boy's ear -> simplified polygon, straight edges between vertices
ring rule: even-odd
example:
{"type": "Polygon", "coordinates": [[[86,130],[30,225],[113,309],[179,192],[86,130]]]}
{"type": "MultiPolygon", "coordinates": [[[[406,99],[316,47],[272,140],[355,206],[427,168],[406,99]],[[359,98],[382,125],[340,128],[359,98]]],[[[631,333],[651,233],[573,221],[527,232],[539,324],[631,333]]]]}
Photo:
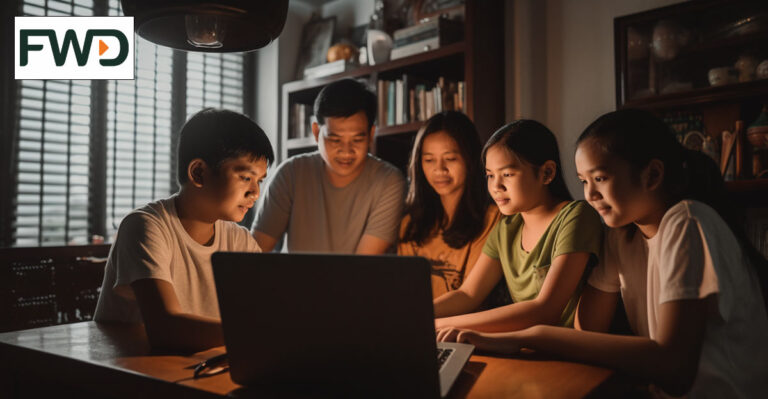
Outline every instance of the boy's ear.
{"type": "Polygon", "coordinates": [[[313,121],[311,126],[312,132],[317,143],[319,144],[319,137],[320,127],[317,121],[313,121]]]}
{"type": "Polygon", "coordinates": [[[188,176],[188,180],[196,187],[201,187],[204,183],[204,178],[203,178],[205,170],[207,167],[206,162],[199,158],[195,158],[189,163],[187,171],[188,176]]]}
{"type": "Polygon", "coordinates": [[[543,184],[547,185],[551,183],[554,179],[556,177],[557,167],[556,163],[552,160],[548,160],[539,168],[540,172],[540,177],[543,183],[543,184]]]}
{"type": "Polygon", "coordinates": [[[652,159],[649,163],[645,168],[643,172],[644,181],[644,185],[647,190],[652,191],[658,189],[661,185],[663,183],[665,171],[663,161],[656,159],[652,159]]]}

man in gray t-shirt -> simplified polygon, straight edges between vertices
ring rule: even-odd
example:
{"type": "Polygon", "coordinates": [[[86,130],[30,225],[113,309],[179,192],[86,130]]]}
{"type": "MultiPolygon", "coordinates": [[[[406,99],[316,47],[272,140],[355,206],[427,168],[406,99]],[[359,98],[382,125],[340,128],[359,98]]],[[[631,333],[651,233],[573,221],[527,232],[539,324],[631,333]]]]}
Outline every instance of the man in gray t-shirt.
{"type": "Polygon", "coordinates": [[[376,97],[361,84],[350,78],[329,84],[319,94],[314,105],[316,122],[312,124],[312,130],[318,145],[318,151],[292,157],[281,165],[262,196],[252,233],[263,251],[271,251],[279,239],[285,234],[288,252],[320,252],[374,254],[383,253],[395,243],[402,211],[405,188],[405,181],[400,171],[388,163],[368,154],[375,133],[376,97]]]}

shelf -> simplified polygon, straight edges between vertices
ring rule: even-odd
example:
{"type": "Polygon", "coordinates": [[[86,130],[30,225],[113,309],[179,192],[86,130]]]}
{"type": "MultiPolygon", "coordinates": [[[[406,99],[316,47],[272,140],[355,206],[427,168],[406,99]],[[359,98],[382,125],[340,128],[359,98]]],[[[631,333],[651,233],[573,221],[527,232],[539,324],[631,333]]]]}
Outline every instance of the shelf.
{"type": "Polygon", "coordinates": [[[391,61],[375,66],[374,69],[378,72],[384,72],[408,66],[422,63],[456,55],[463,53],[465,46],[463,41],[461,41],[456,43],[450,44],[431,51],[423,52],[399,59],[391,61]]]}
{"type": "Polygon", "coordinates": [[[719,51],[737,48],[746,44],[749,45],[756,43],[768,36],[768,30],[762,29],[760,31],[743,35],[737,35],[720,39],[716,39],[695,44],[681,50],[677,57],[685,57],[689,55],[703,55],[711,57],[713,51],[719,51]]]}
{"type": "Polygon", "coordinates": [[[714,87],[709,87],[689,90],[684,92],[661,95],[651,96],[640,99],[633,99],[629,100],[620,108],[632,108],[653,109],[681,107],[697,104],[728,101],[736,101],[754,97],[764,97],[768,96],[768,79],[753,81],[714,87]]]}
{"type": "MultiPolygon", "coordinates": [[[[504,122],[504,87],[498,83],[503,80],[504,30],[503,14],[499,7],[499,2],[480,0],[465,0],[464,39],[432,50],[374,65],[366,65],[333,75],[289,82],[281,85],[281,119],[279,140],[280,160],[317,148],[314,142],[303,139],[288,139],[290,127],[296,125],[290,119],[293,115],[292,108],[296,104],[312,106],[319,93],[326,85],[344,78],[351,78],[366,82],[378,95],[378,81],[394,81],[406,75],[430,84],[437,82],[440,77],[450,82],[465,82],[465,102],[463,110],[476,124],[478,132],[491,132],[504,122]]],[[[423,122],[414,122],[393,126],[382,126],[377,132],[372,148],[377,156],[394,164],[402,170],[406,168],[414,138],[423,122]]],[[[481,134],[481,140],[485,140],[488,134],[481,134]]]]}
{"type": "Polygon", "coordinates": [[[729,181],[725,182],[726,187],[728,191],[734,194],[739,194],[762,193],[768,195],[768,179],[764,178],[762,179],[740,180],[729,181]]]}
{"type": "Polygon", "coordinates": [[[751,180],[738,180],[725,182],[726,189],[730,193],[732,197],[740,203],[740,205],[753,206],[768,207],[768,179],[753,179],[751,180]]]}
{"type": "Polygon", "coordinates": [[[283,85],[283,92],[294,92],[302,90],[311,89],[328,84],[334,81],[345,78],[355,78],[369,75],[373,73],[390,71],[444,58],[464,53],[465,45],[462,41],[456,43],[450,44],[431,51],[421,53],[399,59],[376,65],[365,65],[353,70],[327,76],[310,79],[288,82],[283,85]]]}
{"type": "Polygon", "coordinates": [[[288,149],[293,149],[313,147],[317,145],[314,136],[309,137],[295,138],[288,139],[286,144],[288,149]]]}
{"type": "Polygon", "coordinates": [[[426,121],[418,121],[405,124],[389,126],[385,126],[380,128],[377,128],[376,133],[377,136],[386,136],[407,133],[417,132],[426,121]]]}

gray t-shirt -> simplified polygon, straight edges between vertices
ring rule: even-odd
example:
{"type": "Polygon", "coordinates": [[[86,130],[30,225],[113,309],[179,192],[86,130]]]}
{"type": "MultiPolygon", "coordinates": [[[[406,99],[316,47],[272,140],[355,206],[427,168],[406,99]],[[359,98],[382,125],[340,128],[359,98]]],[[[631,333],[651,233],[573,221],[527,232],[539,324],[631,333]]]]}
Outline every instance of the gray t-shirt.
{"type": "Polygon", "coordinates": [[[371,155],[367,157],[363,171],[354,181],[342,188],[334,187],[329,181],[323,160],[318,152],[293,156],[280,166],[262,196],[255,220],[254,229],[279,240],[285,232],[288,252],[315,252],[354,253],[362,235],[371,235],[391,243],[395,242],[404,201],[405,181],[400,171],[390,164],[371,155]]]}

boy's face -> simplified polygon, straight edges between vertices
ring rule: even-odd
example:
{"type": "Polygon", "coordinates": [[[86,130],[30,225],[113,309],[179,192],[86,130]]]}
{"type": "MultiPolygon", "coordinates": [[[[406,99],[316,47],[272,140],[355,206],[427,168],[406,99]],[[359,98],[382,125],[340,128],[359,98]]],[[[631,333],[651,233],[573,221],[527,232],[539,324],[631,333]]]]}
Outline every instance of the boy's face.
{"type": "Polygon", "coordinates": [[[326,165],[326,169],[332,180],[351,181],[361,173],[376,129],[372,126],[369,130],[367,116],[361,111],[348,117],[325,117],[325,124],[321,126],[317,122],[312,125],[313,133],[318,144],[319,151],[326,165]]]}
{"type": "Polygon", "coordinates": [[[260,185],[266,176],[268,162],[264,159],[257,159],[250,156],[240,156],[242,157],[226,159],[222,162],[217,173],[211,173],[209,178],[211,182],[207,187],[212,201],[212,205],[216,210],[217,219],[237,222],[241,221],[260,195],[260,185]]]}

